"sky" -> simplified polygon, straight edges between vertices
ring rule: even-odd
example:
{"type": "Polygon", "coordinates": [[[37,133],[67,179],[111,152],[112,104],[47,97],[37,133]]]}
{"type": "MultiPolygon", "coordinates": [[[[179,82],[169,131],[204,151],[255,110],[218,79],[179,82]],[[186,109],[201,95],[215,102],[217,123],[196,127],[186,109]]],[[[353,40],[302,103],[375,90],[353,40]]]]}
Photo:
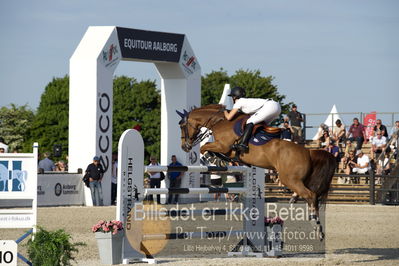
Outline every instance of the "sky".
{"type": "MultiPolygon", "coordinates": [[[[339,112],[399,112],[398,102],[399,94],[399,0],[250,0],[246,1],[228,0],[171,0],[165,1],[143,0],[139,1],[79,0],[47,0],[39,1],[1,0],[0,5],[0,52],[0,106],[8,106],[12,103],[19,105],[28,104],[34,111],[38,106],[45,87],[54,77],[62,77],[69,73],[69,60],[89,26],[115,26],[186,34],[201,67],[203,75],[222,68],[232,75],[238,70],[260,70],[263,76],[272,75],[280,93],[286,95],[286,102],[295,102],[302,113],[328,113],[335,103],[339,112]]],[[[154,64],[133,62],[120,62],[115,74],[134,77],[138,80],[159,80],[154,64]]],[[[399,114],[392,119],[399,120],[399,114]]],[[[385,119],[390,123],[391,117],[385,119]]]]}

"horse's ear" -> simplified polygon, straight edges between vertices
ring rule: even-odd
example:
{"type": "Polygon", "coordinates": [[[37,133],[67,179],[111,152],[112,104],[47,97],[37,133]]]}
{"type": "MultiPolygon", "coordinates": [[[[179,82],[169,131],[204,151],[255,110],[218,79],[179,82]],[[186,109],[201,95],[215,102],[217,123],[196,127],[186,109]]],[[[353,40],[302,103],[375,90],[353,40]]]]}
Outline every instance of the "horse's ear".
{"type": "Polygon", "coordinates": [[[189,112],[188,111],[184,109],[183,112],[184,110],[184,116],[187,117],[188,117],[189,112]]]}
{"type": "Polygon", "coordinates": [[[193,105],[195,106],[191,107],[191,110],[197,109],[197,106],[193,105]]]}
{"type": "Polygon", "coordinates": [[[186,115],[182,113],[177,110],[176,109],[176,113],[182,118],[186,117],[184,116],[186,115]]]}

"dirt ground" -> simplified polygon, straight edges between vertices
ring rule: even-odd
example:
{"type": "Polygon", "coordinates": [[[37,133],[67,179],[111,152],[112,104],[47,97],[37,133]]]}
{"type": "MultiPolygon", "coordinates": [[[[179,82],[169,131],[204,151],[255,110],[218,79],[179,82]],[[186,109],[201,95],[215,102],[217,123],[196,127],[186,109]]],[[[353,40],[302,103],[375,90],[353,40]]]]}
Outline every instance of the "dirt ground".
{"type": "MultiPolygon", "coordinates": [[[[159,258],[158,263],[164,265],[257,265],[273,265],[277,263],[281,265],[354,265],[358,264],[379,265],[399,265],[399,206],[384,206],[378,205],[374,206],[336,205],[327,205],[326,212],[326,255],[322,257],[313,257],[297,255],[284,256],[280,258],[215,258],[211,259],[197,258],[159,258]]],[[[82,241],[88,245],[81,248],[76,257],[76,265],[101,265],[98,255],[97,244],[93,234],[89,229],[100,219],[110,220],[115,219],[115,207],[54,207],[52,208],[39,208],[38,215],[38,225],[42,226],[48,230],[54,230],[62,228],[72,235],[74,242],[82,241]]],[[[0,229],[0,240],[17,239],[26,230],[20,229],[0,229]]],[[[25,255],[25,248],[19,244],[19,251],[25,255]]]]}

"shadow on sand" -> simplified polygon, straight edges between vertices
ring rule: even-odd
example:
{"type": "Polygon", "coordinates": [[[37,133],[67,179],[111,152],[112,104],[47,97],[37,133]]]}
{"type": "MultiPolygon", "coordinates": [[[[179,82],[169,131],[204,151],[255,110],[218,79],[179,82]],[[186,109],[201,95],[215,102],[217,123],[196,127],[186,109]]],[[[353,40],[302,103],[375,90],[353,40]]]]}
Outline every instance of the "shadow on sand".
{"type": "Polygon", "coordinates": [[[339,249],[335,251],[334,250],[334,254],[347,254],[368,255],[372,255],[377,257],[374,259],[370,259],[360,260],[356,262],[369,262],[385,260],[394,260],[399,259],[399,249],[397,248],[349,248],[347,249],[339,249]]]}

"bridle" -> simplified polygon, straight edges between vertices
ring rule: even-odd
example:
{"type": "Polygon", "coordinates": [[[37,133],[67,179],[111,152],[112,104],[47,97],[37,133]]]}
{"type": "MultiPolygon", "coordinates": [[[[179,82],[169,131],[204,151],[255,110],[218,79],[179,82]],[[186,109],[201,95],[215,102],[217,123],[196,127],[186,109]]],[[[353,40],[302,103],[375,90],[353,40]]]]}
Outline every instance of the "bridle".
{"type": "Polygon", "coordinates": [[[211,125],[211,122],[215,116],[224,111],[224,108],[221,108],[211,116],[208,119],[205,123],[201,125],[196,127],[189,122],[189,116],[191,112],[187,114],[187,116],[181,121],[180,126],[184,133],[184,136],[181,136],[181,139],[184,139],[184,147],[188,149],[198,144],[211,135],[212,135],[212,129],[216,124],[225,119],[224,117],[222,118],[216,119],[211,125]],[[190,137],[189,134],[188,130],[190,127],[193,128],[195,133],[190,137]],[[201,132],[200,128],[206,128],[206,130],[202,132],[201,132]]]}

